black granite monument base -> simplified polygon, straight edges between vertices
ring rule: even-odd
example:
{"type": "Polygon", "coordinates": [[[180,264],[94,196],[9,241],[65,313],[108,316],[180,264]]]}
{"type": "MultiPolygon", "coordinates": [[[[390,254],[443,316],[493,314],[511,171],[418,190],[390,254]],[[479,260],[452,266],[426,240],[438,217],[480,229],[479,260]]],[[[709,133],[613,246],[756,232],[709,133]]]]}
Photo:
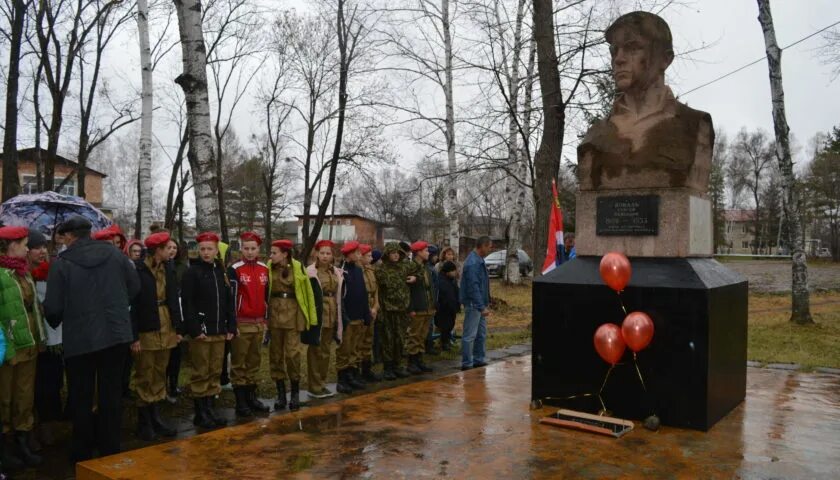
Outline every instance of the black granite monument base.
{"type": "Polygon", "coordinates": [[[748,286],[744,278],[712,259],[656,258],[630,258],[633,272],[630,284],[620,296],[603,284],[599,274],[600,257],[580,257],[535,280],[533,288],[533,346],[532,397],[548,404],[592,412],[601,408],[597,396],[582,396],[598,393],[609,367],[597,354],[593,345],[593,334],[600,325],[610,322],[620,325],[624,317],[621,300],[628,312],[639,310],[647,313],[654,320],[655,332],[651,344],[638,355],[638,364],[647,389],[643,389],[629,349],[610,375],[602,396],[607,408],[613,416],[640,420],[656,412],[664,425],[706,431],[744,400],[746,385],[748,286]]]}

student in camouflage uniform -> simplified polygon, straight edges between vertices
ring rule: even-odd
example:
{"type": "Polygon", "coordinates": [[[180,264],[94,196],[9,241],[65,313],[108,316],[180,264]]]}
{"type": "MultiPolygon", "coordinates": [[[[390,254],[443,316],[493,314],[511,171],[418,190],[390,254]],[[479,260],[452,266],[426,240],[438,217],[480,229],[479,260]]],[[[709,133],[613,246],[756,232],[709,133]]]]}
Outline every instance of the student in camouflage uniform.
{"type": "Polygon", "coordinates": [[[402,262],[403,254],[397,242],[392,242],[385,245],[382,260],[382,264],[376,272],[376,277],[381,311],[378,318],[382,318],[380,324],[382,358],[385,366],[383,376],[384,380],[393,380],[397,378],[406,378],[409,374],[402,365],[403,347],[407,322],[407,309],[409,305],[409,293],[408,282],[417,281],[412,277],[407,278],[406,271],[406,264],[402,262]]]}
{"type": "Polygon", "coordinates": [[[342,313],[340,300],[343,290],[343,276],[341,270],[333,266],[335,244],[328,240],[321,240],[315,244],[316,261],[307,267],[307,273],[310,278],[317,278],[323,297],[323,311],[319,345],[310,344],[307,348],[308,392],[310,397],[320,399],[336,395],[325,386],[330,362],[330,358],[334,343],[341,344],[343,332],[342,313]]]}
{"type": "Polygon", "coordinates": [[[435,314],[437,299],[437,284],[436,273],[428,263],[429,255],[429,244],[424,241],[417,241],[410,246],[414,257],[412,261],[414,267],[410,275],[416,277],[416,281],[410,285],[409,326],[406,338],[405,352],[408,356],[408,372],[415,375],[431,372],[431,368],[424,363],[423,356],[426,350],[426,339],[431,321],[435,314]]]}

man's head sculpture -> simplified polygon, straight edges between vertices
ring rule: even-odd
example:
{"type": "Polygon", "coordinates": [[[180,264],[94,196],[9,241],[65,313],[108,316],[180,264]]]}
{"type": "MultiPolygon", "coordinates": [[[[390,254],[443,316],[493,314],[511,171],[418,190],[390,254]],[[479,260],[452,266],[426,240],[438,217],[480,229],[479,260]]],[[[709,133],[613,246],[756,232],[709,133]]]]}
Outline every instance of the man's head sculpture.
{"type": "Polygon", "coordinates": [[[605,38],[610,47],[614,80],[617,91],[631,94],[644,91],[657,84],[664,84],[664,73],[673,60],[674,56],[671,31],[667,23],[660,17],[652,13],[637,11],[620,16],[606,31],[605,38]]]}

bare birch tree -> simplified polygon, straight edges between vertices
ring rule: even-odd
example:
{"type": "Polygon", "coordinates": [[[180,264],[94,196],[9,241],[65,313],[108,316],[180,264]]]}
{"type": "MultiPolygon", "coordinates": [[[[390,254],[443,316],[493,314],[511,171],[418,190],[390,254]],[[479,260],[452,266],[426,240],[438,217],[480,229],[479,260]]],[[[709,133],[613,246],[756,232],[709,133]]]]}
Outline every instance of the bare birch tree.
{"type": "Polygon", "coordinates": [[[767,57],[772,100],[772,111],[776,141],[775,153],[782,176],[783,196],[783,208],[789,227],[789,240],[792,256],[792,309],[790,321],[799,324],[814,323],[810,311],[810,299],[808,287],[808,271],[804,243],[801,215],[790,145],[789,130],[786,117],[782,76],[781,59],[782,51],[777,44],[769,0],[757,0],[759,13],[758,19],[763,31],[767,57]]]}
{"type": "Polygon", "coordinates": [[[207,58],[202,27],[202,4],[200,0],[174,0],[177,13],[182,52],[183,73],[174,80],[183,90],[185,95],[188,119],[189,145],[188,159],[191,169],[196,201],[196,221],[198,229],[220,231],[217,171],[213,139],[211,132],[211,122],[206,68],[207,58]]]}
{"type": "Polygon", "coordinates": [[[207,59],[210,70],[210,87],[215,110],[212,122],[212,128],[215,145],[216,173],[219,184],[217,189],[221,235],[224,242],[229,242],[228,225],[226,211],[225,191],[222,181],[222,175],[227,161],[222,146],[226,136],[230,132],[233,115],[247,93],[248,89],[264,59],[254,59],[263,47],[260,45],[262,24],[260,19],[263,14],[252,0],[210,0],[205,10],[202,23],[207,51],[207,59]]]}
{"type": "Polygon", "coordinates": [[[137,0],[137,20],[140,55],[141,77],[141,118],[139,148],[139,172],[138,170],[140,228],[141,232],[148,232],[151,225],[152,207],[152,130],[153,124],[154,90],[151,45],[149,29],[149,9],[148,0],[137,0]]]}
{"type": "MultiPolygon", "coordinates": [[[[455,12],[458,2],[454,0],[405,0],[400,2],[388,2],[383,8],[388,11],[390,28],[383,33],[390,56],[397,63],[389,68],[405,76],[410,92],[414,92],[414,85],[423,82],[431,82],[443,96],[444,112],[442,117],[438,114],[425,112],[428,108],[423,106],[418,94],[414,93],[413,105],[404,102],[393,106],[402,113],[410,116],[412,122],[423,122],[443,137],[447,162],[449,176],[445,208],[448,221],[448,244],[458,253],[460,245],[461,228],[458,213],[458,171],[454,82],[453,75],[459,68],[456,62],[453,27],[455,12]]],[[[429,134],[425,132],[418,135],[424,143],[429,134]]]]}

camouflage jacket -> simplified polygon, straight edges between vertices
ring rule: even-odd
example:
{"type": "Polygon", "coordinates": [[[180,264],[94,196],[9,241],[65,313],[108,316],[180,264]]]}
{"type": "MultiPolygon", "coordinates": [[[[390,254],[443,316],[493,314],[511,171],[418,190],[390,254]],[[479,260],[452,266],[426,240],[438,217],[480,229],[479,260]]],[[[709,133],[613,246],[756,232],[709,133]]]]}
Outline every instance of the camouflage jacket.
{"type": "Polygon", "coordinates": [[[376,280],[378,288],[379,300],[380,308],[385,311],[406,311],[408,307],[410,298],[409,289],[406,283],[406,272],[405,265],[401,262],[391,262],[388,258],[388,254],[396,248],[398,251],[398,245],[389,243],[385,247],[383,254],[383,263],[376,270],[376,280]]]}

